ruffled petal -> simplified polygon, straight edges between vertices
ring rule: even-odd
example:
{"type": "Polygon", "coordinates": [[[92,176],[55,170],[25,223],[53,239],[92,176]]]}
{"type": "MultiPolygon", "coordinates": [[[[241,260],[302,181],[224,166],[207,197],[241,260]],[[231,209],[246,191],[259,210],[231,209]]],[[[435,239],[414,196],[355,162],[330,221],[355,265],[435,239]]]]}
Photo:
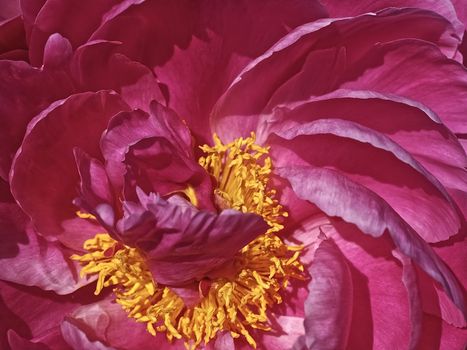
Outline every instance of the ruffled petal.
{"type": "Polygon", "coordinates": [[[10,180],[12,193],[23,209],[32,219],[35,226],[41,234],[58,236],[67,231],[63,224],[65,220],[74,220],[77,208],[72,204],[72,200],[77,196],[76,187],[79,178],[73,155],[73,148],[78,147],[95,157],[99,156],[99,139],[109,120],[113,115],[128,108],[115,93],[103,92],[96,93],[85,93],[73,95],[66,99],[55,103],[40,114],[29,124],[27,134],[20,149],[15,158],[10,180]]]}
{"type": "Polygon", "coordinates": [[[267,231],[268,226],[260,216],[250,213],[242,213],[235,210],[227,209],[218,214],[200,210],[188,204],[168,202],[153,194],[147,196],[140,190],[138,194],[141,205],[124,203],[125,217],[117,224],[119,234],[123,242],[141,249],[147,255],[149,268],[157,282],[167,285],[179,286],[191,281],[208,276],[217,268],[230,261],[237,252],[259,235],[267,231]]]}
{"type": "Polygon", "coordinates": [[[190,131],[178,116],[171,110],[153,101],[150,107],[150,114],[137,110],[126,113],[122,113],[113,118],[102,138],[101,145],[102,152],[106,161],[106,170],[114,187],[121,190],[126,184],[127,191],[123,194],[128,199],[135,199],[135,183],[147,192],[157,192],[163,195],[186,190],[190,186],[195,192],[198,208],[213,210],[211,181],[209,175],[198,163],[195,159],[190,131]]]}

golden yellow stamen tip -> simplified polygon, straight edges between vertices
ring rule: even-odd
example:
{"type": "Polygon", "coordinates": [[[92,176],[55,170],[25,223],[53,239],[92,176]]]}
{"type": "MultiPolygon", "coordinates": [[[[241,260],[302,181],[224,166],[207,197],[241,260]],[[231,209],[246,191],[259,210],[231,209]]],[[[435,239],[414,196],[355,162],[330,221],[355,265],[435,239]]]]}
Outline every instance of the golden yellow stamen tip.
{"type": "MultiPolygon", "coordinates": [[[[303,265],[299,262],[300,247],[289,247],[275,234],[283,228],[281,220],[288,215],[274,197],[276,192],[268,188],[269,176],[272,169],[272,163],[267,148],[255,144],[255,133],[249,137],[236,139],[225,146],[217,135],[213,136],[214,146],[205,145],[200,148],[207,154],[198,161],[217,180],[216,201],[220,209],[229,208],[261,215],[269,225],[270,229],[240,250],[227,271],[216,271],[216,276],[223,276],[211,280],[207,278],[199,282],[200,300],[195,306],[187,306],[181,298],[167,286],[160,285],[154,281],[142,254],[137,249],[119,243],[106,234],[99,234],[83,243],[88,253],[81,256],[75,254],[71,258],[83,264],[81,275],[97,275],[96,295],[100,293],[103,288],[113,286],[116,300],[128,314],[138,322],[145,323],[149,333],[155,335],[159,332],[164,332],[168,340],[182,339],[187,349],[196,349],[200,344],[212,341],[220,331],[229,331],[233,338],[243,337],[251,347],[256,348],[256,342],[250,333],[251,328],[266,331],[271,329],[268,317],[268,309],[282,302],[281,292],[288,284],[290,278],[302,279],[303,265]]],[[[197,199],[193,189],[189,186],[184,193],[195,206],[197,199]]],[[[86,213],[77,215],[88,220],[86,213]]]]}

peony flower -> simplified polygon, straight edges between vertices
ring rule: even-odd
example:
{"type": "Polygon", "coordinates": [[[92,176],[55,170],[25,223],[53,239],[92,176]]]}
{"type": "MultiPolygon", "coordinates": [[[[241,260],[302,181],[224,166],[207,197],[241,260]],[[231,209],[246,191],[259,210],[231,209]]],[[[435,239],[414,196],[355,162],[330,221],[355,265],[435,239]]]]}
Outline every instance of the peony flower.
{"type": "Polygon", "coordinates": [[[0,12],[0,224],[1,348],[24,349],[461,349],[467,343],[465,293],[467,185],[465,142],[466,129],[467,73],[465,66],[465,5],[460,1],[359,1],[222,1],[27,1],[6,1],[0,12]]]}

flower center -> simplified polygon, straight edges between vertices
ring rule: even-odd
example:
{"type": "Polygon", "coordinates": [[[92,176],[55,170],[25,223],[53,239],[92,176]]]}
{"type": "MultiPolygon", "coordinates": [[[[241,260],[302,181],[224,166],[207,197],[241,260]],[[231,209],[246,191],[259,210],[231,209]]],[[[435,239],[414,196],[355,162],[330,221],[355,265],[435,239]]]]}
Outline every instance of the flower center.
{"type": "MultiPolygon", "coordinates": [[[[157,332],[164,332],[170,342],[175,338],[184,340],[187,349],[194,349],[203,342],[207,344],[221,331],[228,331],[234,339],[242,336],[255,349],[256,343],[251,333],[251,329],[271,330],[267,309],[282,302],[281,291],[287,287],[290,278],[303,279],[303,267],[299,260],[300,247],[287,246],[276,233],[282,229],[281,218],[288,216],[275,198],[275,190],[267,189],[272,166],[267,148],[255,145],[255,134],[250,137],[237,139],[225,146],[215,134],[213,147],[205,145],[200,148],[206,153],[198,161],[213,177],[217,183],[215,194],[217,205],[221,208],[232,208],[244,212],[251,212],[262,216],[270,228],[236,254],[229,269],[222,269],[215,273],[216,277],[200,281],[198,285],[200,300],[196,305],[190,306],[170,287],[158,284],[152,277],[142,253],[113,239],[107,234],[99,234],[83,243],[88,253],[81,256],[75,255],[70,257],[83,265],[81,276],[97,275],[96,296],[105,287],[113,286],[116,300],[128,314],[138,322],[145,323],[148,331],[155,336],[157,332]]],[[[88,219],[85,214],[78,213],[82,217],[88,219]]]]}

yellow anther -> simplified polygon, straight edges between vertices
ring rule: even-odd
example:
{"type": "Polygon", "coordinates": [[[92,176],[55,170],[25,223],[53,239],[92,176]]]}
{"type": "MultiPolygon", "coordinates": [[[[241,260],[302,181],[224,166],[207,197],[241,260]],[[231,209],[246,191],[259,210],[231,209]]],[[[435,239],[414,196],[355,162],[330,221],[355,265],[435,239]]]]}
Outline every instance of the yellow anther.
{"type": "MultiPolygon", "coordinates": [[[[288,284],[291,278],[303,279],[303,265],[299,262],[300,247],[287,246],[276,233],[283,228],[281,221],[287,214],[275,198],[276,191],[267,187],[273,163],[268,155],[269,149],[255,144],[255,133],[251,137],[237,139],[225,146],[215,134],[213,147],[205,145],[200,148],[207,154],[198,161],[217,181],[215,192],[216,202],[220,209],[229,208],[260,214],[269,225],[269,230],[241,249],[232,262],[234,273],[230,270],[226,275],[209,281],[207,290],[203,289],[202,298],[195,306],[186,306],[180,297],[168,287],[155,282],[142,254],[136,249],[117,242],[107,234],[99,234],[83,243],[88,253],[81,256],[75,254],[71,258],[83,264],[81,275],[97,275],[96,295],[105,287],[113,286],[116,300],[128,314],[138,322],[145,323],[149,333],[153,335],[164,331],[168,340],[183,339],[186,349],[194,349],[215,339],[218,332],[227,331],[235,338],[243,337],[251,347],[256,348],[256,342],[248,330],[255,329],[266,331],[271,329],[267,311],[274,305],[282,302],[281,292],[288,284]]],[[[193,204],[198,205],[194,189],[189,186],[183,192],[193,204]]],[[[78,216],[84,219],[92,219],[88,214],[77,212],[78,216]]],[[[215,274],[222,276],[222,270],[215,274]]]]}

